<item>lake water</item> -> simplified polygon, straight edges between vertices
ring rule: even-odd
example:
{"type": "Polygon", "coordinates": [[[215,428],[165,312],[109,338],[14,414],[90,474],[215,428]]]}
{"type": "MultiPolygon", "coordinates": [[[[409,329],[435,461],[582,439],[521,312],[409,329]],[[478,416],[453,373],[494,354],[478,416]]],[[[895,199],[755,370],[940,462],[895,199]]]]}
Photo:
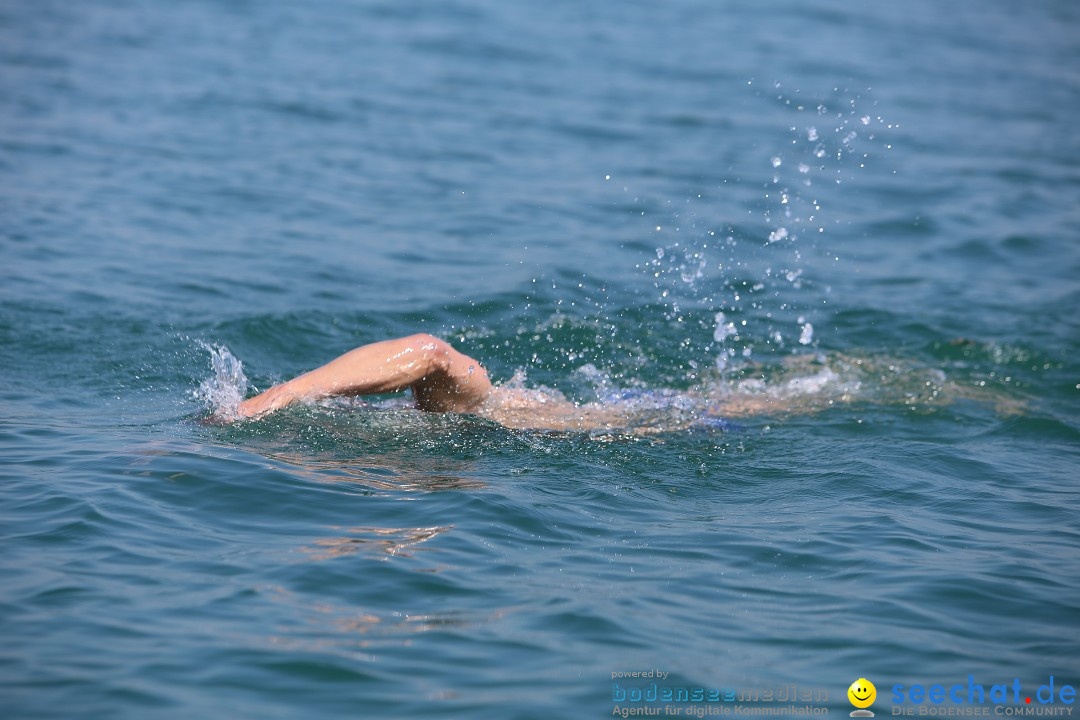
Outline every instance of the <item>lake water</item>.
{"type": "Polygon", "coordinates": [[[1080,6],[1070,2],[845,3],[841,2],[450,2],[38,0],[0,6],[0,639],[0,697],[10,718],[608,718],[627,687],[806,688],[828,692],[816,705],[844,718],[855,678],[878,684],[877,715],[889,715],[892,685],[968,683],[1080,682],[1080,319],[1080,6]],[[200,422],[230,391],[263,389],[362,343],[422,331],[440,335],[484,362],[497,381],[556,388],[581,403],[628,391],[673,389],[765,405],[724,425],[652,432],[560,433],[510,430],[476,417],[418,413],[395,399],[298,407],[260,421],[221,426],[200,422]],[[251,386],[214,370],[212,358],[239,360],[251,386]],[[612,676],[652,668],[669,674],[661,681],[612,676]]]}

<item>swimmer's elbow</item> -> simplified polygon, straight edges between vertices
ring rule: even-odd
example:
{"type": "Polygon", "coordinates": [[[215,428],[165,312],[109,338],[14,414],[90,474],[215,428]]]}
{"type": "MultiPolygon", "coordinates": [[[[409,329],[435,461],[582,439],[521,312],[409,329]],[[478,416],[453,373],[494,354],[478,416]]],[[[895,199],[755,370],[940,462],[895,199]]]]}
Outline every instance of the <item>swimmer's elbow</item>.
{"type": "Polygon", "coordinates": [[[445,372],[449,369],[450,360],[453,349],[447,342],[430,334],[424,333],[418,333],[406,338],[410,345],[423,359],[427,369],[427,374],[445,372]]]}

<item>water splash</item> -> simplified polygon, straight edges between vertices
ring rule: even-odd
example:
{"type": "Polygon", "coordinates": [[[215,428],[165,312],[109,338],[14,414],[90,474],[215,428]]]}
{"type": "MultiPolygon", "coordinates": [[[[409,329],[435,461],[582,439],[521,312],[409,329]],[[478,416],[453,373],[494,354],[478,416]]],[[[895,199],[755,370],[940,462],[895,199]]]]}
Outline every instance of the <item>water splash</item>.
{"type": "Polygon", "coordinates": [[[211,376],[203,380],[194,394],[210,412],[212,417],[226,421],[239,420],[238,408],[245,395],[248,385],[248,380],[243,370],[242,364],[225,346],[213,345],[200,341],[199,345],[210,353],[211,376]]]}
{"type": "MultiPolygon", "coordinates": [[[[668,323],[682,326],[688,333],[680,344],[684,349],[712,354],[714,368],[722,373],[739,371],[738,357],[759,360],[807,352],[820,344],[814,317],[829,301],[830,288],[817,285],[815,265],[839,262],[841,258],[827,247],[833,232],[845,232],[830,207],[850,201],[851,191],[836,187],[858,181],[863,173],[887,171],[873,162],[892,147],[887,136],[898,126],[876,114],[870,88],[860,91],[838,86],[814,101],[798,90],[780,92],[780,83],[773,84],[778,93],[767,101],[781,103],[790,113],[789,137],[775,146],[763,148],[752,161],[762,163],[748,178],[758,177],[762,184],[748,221],[728,222],[732,197],[727,179],[717,189],[704,188],[681,203],[669,199],[663,204],[671,210],[665,218],[650,217],[646,222],[655,254],[637,266],[648,275],[668,323]]],[[[645,203],[635,196],[634,207],[645,203]]]]}

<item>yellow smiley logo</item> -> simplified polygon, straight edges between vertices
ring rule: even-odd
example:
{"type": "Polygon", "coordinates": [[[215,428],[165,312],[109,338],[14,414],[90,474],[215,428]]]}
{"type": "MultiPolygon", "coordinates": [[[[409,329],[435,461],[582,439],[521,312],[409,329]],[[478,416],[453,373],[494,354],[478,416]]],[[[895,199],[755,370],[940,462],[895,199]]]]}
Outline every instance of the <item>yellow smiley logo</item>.
{"type": "Polygon", "coordinates": [[[876,698],[876,688],[872,683],[864,678],[858,678],[848,689],[847,694],[850,702],[857,708],[863,709],[871,706],[876,698]]]}

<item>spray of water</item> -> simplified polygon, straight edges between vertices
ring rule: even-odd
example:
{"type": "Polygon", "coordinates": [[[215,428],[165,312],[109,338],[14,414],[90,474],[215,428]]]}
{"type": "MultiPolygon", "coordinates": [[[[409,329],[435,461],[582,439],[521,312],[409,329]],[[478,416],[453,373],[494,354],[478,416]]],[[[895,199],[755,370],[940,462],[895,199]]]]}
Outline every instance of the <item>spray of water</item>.
{"type": "Polygon", "coordinates": [[[242,364],[226,347],[219,345],[211,345],[200,341],[199,345],[210,353],[211,376],[203,380],[194,394],[214,418],[226,421],[239,419],[238,408],[245,395],[248,385],[248,380],[243,370],[242,364]]]}
{"type": "Polygon", "coordinates": [[[829,207],[847,196],[835,186],[853,183],[876,157],[891,149],[888,136],[897,126],[874,113],[869,88],[860,93],[836,86],[829,99],[809,101],[798,91],[785,91],[779,82],[757,94],[782,105],[791,117],[788,140],[760,155],[761,192],[746,221],[728,224],[721,218],[731,210],[724,184],[687,198],[685,203],[666,202],[672,211],[667,219],[653,218],[647,223],[647,233],[663,243],[639,268],[646,272],[670,321],[682,323],[692,315],[714,318],[713,326],[697,328],[688,323],[687,347],[709,345],[716,370],[722,373],[738,372],[747,361],[817,350],[818,342],[813,322],[815,314],[828,303],[828,288],[815,287],[813,261],[839,262],[839,257],[824,247],[831,230],[841,224],[829,207]]]}

